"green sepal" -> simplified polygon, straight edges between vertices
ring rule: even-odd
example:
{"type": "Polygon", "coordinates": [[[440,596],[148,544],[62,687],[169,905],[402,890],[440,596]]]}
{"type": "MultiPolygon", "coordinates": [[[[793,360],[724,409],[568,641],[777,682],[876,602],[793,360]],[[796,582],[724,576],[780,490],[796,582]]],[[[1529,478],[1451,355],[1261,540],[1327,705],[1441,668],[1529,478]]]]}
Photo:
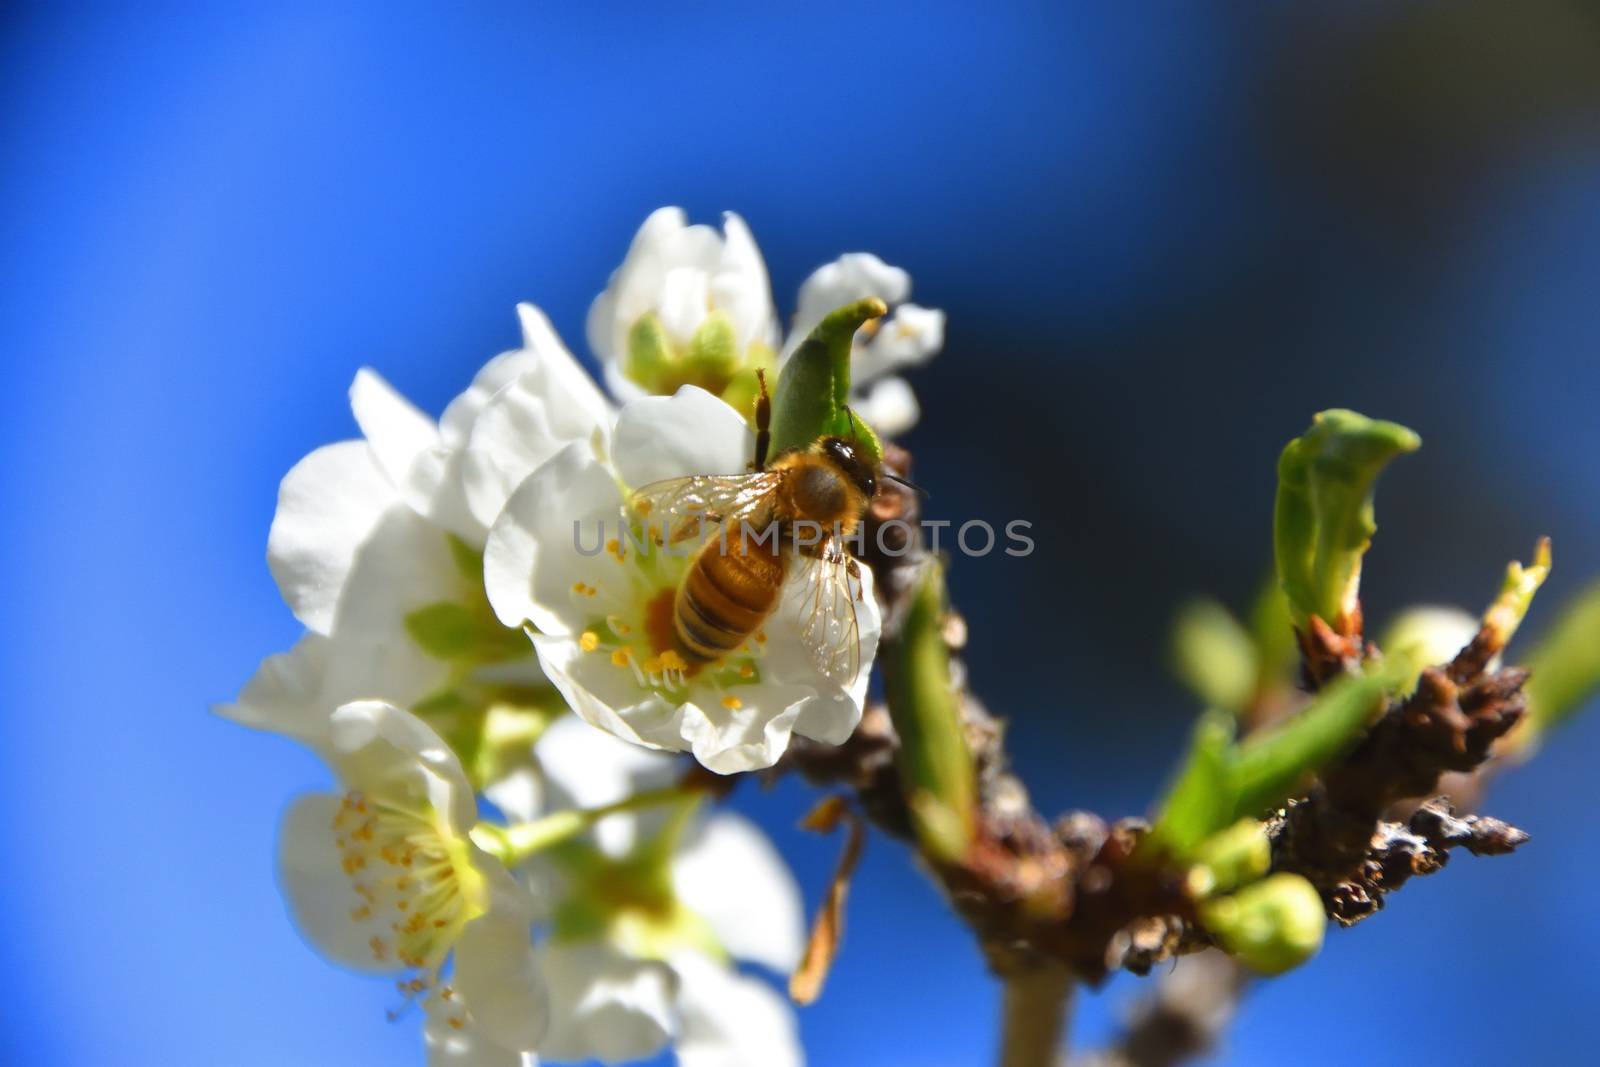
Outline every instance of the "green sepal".
{"type": "Polygon", "coordinates": [[[486,601],[480,608],[454,601],[439,601],[414,610],[405,616],[404,623],[407,633],[428,656],[445,661],[454,662],[490,663],[527,657],[530,651],[527,641],[519,631],[503,627],[486,609],[486,601]]]}
{"type": "Polygon", "coordinates": [[[484,583],[483,562],[483,553],[454,534],[447,534],[446,538],[453,561],[460,575],[471,583],[476,588],[482,588],[484,583]]]}
{"type": "Polygon", "coordinates": [[[944,583],[939,565],[929,562],[908,605],[897,640],[885,659],[886,702],[900,742],[897,761],[903,788],[918,842],[929,856],[950,863],[962,861],[973,837],[976,799],[974,763],[961,720],[959,701],[950,681],[948,649],[941,631],[944,608],[944,583]]]}
{"type": "Polygon", "coordinates": [[[867,321],[887,314],[885,302],[872,296],[830,312],[786,361],[774,392],[772,422],[772,449],[774,454],[791,449],[805,449],[820,437],[835,436],[855,439],[872,463],[881,462],[882,448],[874,432],[849,411],[850,360],[855,332],[867,321]]]}
{"type": "Polygon", "coordinates": [[[439,601],[414,610],[405,616],[404,625],[412,639],[425,653],[434,658],[447,661],[464,657],[473,649],[479,636],[478,620],[468,606],[454,601],[439,601]]]}
{"type": "Polygon", "coordinates": [[[1254,971],[1266,975],[1281,974],[1309,960],[1321,949],[1327,922],[1321,899],[1313,885],[1299,874],[1280,873],[1249,885],[1233,895],[1200,902],[1199,918],[1224,949],[1254,971]]]}
{"type": "Polygon", "coordinates": [[[1202,704],[1238,714],[1246,708],[1257,688],[1259,671],[1258,655],[1253,638],[1223,605],[1213,600],[1197,600],[1181,608],[1174,625],[1172,639],[1172,660],[1175,673],[1199,698],[1202,704]]]}
{"type": "Polygon", "coordinates": [[[1362,558],[1376,530],[1372,500],[1374,483],[1380,471],[1393,457],[1416,450],[1421,444],[1418,434],[1396,423],[1370,419],[1353,411],[1334,409],[1315,415],[1311,429],[1288,444],[1279,459],[1274,524],[1274,543],[1277,572],[1286,595],[1294,625],[1304,628],[1313,614],[1341,633],[1353,633],[1359,617],[1357,596],[1362,558]]]}

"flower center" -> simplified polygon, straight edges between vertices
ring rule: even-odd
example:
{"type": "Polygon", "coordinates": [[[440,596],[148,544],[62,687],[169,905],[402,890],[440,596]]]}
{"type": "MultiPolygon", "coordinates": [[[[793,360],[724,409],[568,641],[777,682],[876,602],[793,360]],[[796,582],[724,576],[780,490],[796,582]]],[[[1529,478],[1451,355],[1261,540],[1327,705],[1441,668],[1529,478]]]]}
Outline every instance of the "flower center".
{"type": "Polygon", "coordinates": [[[382,931],[373,935],[369,944],[376,962],[394,961],[420,974],[401,989],[419,994],[437,979],[438,972],[465,923],[479,913],[474,901],[481,897],[481,878],[471,864],[467,844],[444,827],[430,806],[352,792],[345,797],[332,827],[344,870],[358,899],[350,915],[353,921],[374,923],[382,931]]]}

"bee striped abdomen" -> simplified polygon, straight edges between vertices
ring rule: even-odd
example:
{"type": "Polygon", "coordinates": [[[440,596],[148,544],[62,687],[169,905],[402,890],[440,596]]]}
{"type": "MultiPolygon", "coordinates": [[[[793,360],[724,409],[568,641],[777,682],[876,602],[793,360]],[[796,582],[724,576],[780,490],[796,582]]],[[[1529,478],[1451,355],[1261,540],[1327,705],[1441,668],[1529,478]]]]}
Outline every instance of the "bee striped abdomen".
{"type": "Polygon", "coordinates": [[[770,546],[752,545],[748,552],[742,538],[734,537],[725,552],[717,541],[708,542],[696,557],[675,598],[674,628],[685,657],[696,662],[713,661],[737,649],[758,629],[776,604],[784,577],[783,561],[772,554],[770,546]]]}

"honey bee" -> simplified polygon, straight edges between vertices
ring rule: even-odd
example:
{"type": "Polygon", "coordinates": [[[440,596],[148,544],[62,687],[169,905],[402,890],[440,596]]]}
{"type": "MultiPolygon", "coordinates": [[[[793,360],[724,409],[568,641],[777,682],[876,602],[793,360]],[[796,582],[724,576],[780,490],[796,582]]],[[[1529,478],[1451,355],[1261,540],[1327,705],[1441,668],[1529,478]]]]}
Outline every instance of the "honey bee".
{"type": "Polygon", "coordinates": [[[763,378],[756,408],[757,437],[752,472],[732,475],[698,475],[664,480],[641,487],[629,498],[637,513],[669,542],[679,542],[703,531],[704,522],[719,524],[720,534],[702,543],[674,596],[674,636],[680,654],[692,665],[714,662],[743,646],[778,607],[782,590],[791,573],[801,576],[792,594],[800,601],[801,637],[814,666],[824,676],[847,687],[859,676],[861,654],[856,604],[863,597],[859,566],[843,544],[859,525],[877,486],[878,469],[854,441],[836,435],[819,439],[808,448],[785,450],[768,462],[770,407],[763,378]]]}

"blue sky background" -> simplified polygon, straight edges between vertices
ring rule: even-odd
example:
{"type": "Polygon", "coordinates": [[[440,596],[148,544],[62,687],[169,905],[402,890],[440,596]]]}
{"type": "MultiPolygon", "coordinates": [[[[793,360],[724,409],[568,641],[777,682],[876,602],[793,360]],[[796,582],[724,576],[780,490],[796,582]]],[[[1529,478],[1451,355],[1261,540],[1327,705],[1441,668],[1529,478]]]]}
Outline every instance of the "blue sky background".
{"type": "MultiPolygon", "coordinates": [[[[389,990],[325,967],[290,930],[272,885],[272,832],[285,800],[324,779],[309,756],[205,714],[297,633],[262,561],[278,478],[314,446],[353,434],[344,390],[365,363],[436,413],[484,359],[516,342],[515,301],[537,301],[578,352],[585,309],[649,209],[676,202],[704,221],[737,209],[761,240],[784,309],[809,269],[845,250],[870,249],[914,272],[917,298],[951,313],[946,355],[916,378],[927,415],[910,440],[936,516],[1032,519],[1053,533],[1038,557],[961,562],[952,583],[972,623],[976,687],[1012,724],[1021,770],[1043,807],[1141,813],[1171,767],[1193,710],[1161,669],[1166,620],[1184,597],[1205,590],[1244,604],[1265,566],[1275,451],[1321,407],[1352,406],[1416,426],[1427,445],[1386,477],[1366,583],[1371,618],[1419,600],[1486,601],[1505,561],[1551,533],[1558,565],[1529,630],[1600,566],[1600,314],[1600,22],[1591,5],[1466,3],[814,5],[787,17],[727,8],[370,5],[10,5],[0,17],[0,362],[5,378],[0,526],[9,602],[0,633],[9,698],[0,725],[9,856],[0,890],[0,1061],[36,1064],[379,1064],[421,1062],[415,1028],[384,1024],[389,990]]],[[[1489,808],[1535,834],[1515,858],[1456,861],[1355,931],[1335,931],[1315,964],[1252,992],[1227,1043],[1228,1063],[1544,1062],[1600,1042],[1591,966],[1600,944],[1591,896],[1600,856],[1584,839],[1600,732],[1592,715],[1563,733],[1537,763],[1497,781],[1489,808]]],[[[853,894],[846,954],[802,1028],[815,1065],[982,1063],[991,1045],[996,992],[965,935],[894,843],[875,839],[853,894]]],[[[780,839],[814,902],[835,847],[791,830],[810,797],[792,783],[735,797],[780,839]]],[[[1103,1038],[1138,983],[1124,978],[1079,1005],[1079,1042],[1103,1038]]]]}

